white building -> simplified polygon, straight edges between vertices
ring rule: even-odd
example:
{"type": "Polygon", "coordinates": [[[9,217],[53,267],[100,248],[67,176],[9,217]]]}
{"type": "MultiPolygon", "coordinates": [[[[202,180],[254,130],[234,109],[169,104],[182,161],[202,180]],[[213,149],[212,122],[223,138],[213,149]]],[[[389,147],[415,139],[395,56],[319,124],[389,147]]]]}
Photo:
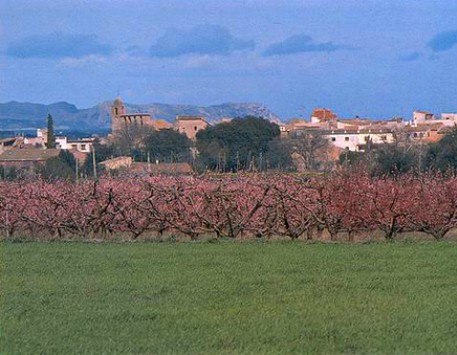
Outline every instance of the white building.
{"type": "Polygon", "coordinates": [[[438,119],[433,113],[422,111],[414,111],[412,120],[411,125],[416,126],[419,124],[434,124],[438,123],[444,126],[453,126],[457,125],[457,113],[442,113],[438,119]]]}
{"type": "Polygon", "coordinates": [[[66,149],[74,150],[78,151],[82,153],[90,153],[92,150],[93,143],[95,139],[93,138],[83,138],[85,139],[71,140],[67,140],[67,147],[66,149]]]}
{"type": "Polygon", "coordinates": [[[373,144],[394,143],[394,135],[392,130],[387,128],[362,128],[360,129],[337,129],[331,130],[313,129],[295,130],[294,135],[299,137],[300,135],[311,134],[321,135],[329,140],[332,145],[341,149],[353,151],[365,151],[367,147],[368,143],[373,144]]]}
{"type": "Polygon", "coordinates": [[[323,131],[322,134],[336,147],[352,151],[365,151],[368,143],[375,144],[394,143],[394,136],[391,129],[374,129],[366,128],[368,129],[347,130],[343,129],[323,131]]]}
{"type": "MultiPolygon", "coordinates": [[[[64,136],[56,136],[56,149],[70,150],[77,151],[83,153],[90,153],[92,150],[92,146],[95,139],[93,138],[87,138],[74,140],[70,140],[64,136]]],[[[24,143],[29,145],[40,146],[44,148],[47,142],[47,129],[37,129],[37,136],[32,138],[25,138],[24,143]]]]}
{"type": "Polygon", "coordinates": [[[413,115],[412,124],[424,123],[435,120],[435,118],[434,114],[426,111],[419,111],[417,110],[413,112],[413,115]]]}
{"type": "Polygon", "coordinates": [[[441,123],[446,126],[453,126],[457,124],[457,113],[442,113],[441,115],[441,119],[436,121],[438,122],[436,123],[441,123]]]}

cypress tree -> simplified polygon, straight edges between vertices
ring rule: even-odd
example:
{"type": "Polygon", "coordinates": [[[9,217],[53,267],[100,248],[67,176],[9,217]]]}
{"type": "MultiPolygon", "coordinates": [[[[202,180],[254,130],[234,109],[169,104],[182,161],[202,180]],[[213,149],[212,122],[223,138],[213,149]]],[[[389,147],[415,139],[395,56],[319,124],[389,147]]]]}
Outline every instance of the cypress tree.
{"type": "Polygon", "coordinates": [[[47,147],[48,149],[55,148],[56,146],[56,141],[54,133],[54,128],[53,119],[51,115],[52,114],[48,114],[47,119],[47,147]]]}

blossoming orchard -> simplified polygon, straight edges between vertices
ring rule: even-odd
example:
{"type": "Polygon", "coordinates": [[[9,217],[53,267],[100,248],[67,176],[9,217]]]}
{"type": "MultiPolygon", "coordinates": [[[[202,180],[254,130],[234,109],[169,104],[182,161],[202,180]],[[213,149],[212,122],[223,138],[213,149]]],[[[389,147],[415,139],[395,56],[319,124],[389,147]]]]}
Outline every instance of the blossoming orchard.
{"type": "Polygon", "coordinates": [[[336,174],[328,176],[304,177],[281,175],[266,175],[207,177],[163,177],[87,180],[76,183],[69,181],[1,181],[0,186],[0,228],[4,238],[59,239],[106,239],[117,237],[124,239],[160,239],[174,237],[196,240],[200,238],[278,238],[315,240],[323,239],[352,241],[358,238],[368,238],[375,233],[389,240],[395,239],[401,232],[422,232],[438,240],[444,238],[448,232],[457,226],[457,177],[437,174],[403,175],[396,177],[375,178],[361,174],[336,174]]]}

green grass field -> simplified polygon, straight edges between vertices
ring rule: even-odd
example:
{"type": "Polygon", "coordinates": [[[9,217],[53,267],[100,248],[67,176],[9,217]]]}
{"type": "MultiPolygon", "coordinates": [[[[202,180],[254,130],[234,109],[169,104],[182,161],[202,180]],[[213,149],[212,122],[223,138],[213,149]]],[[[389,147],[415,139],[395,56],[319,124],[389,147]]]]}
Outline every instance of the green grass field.
{"type": "Polygon", "coordinates": [[[1,247],[1,318],[0,353],[5,355],[48,354],[64,355],[77,354],[341,354],[440,354],[457,352],[457,243],[446,243],[311,244],[286,242],[248,243],[223,242],[219,243],[140,243],[132,244],[48,243],[16,243],[2,242],[1,247]]]}

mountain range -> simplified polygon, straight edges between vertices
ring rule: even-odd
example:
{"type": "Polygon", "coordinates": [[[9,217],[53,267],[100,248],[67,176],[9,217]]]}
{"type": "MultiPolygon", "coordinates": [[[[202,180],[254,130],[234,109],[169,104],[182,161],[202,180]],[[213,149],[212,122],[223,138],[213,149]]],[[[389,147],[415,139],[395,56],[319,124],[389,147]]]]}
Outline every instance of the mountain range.
{"type": "MultiPolygon", "coordinates": [[[[80,109],[74,105],[66,102],[59,102],[47,105],[41,104],[11,101],[6,103],[0,103],[0,130],[15,130],[45,127],[48,113],[53,116],[54,124],[57,129],[87,130],[106,130],[110,128],[111,122],[110,114],[112,102],[108,101],[98,104],[90,108],[80,109]]],[[[174,122],[176,115],[194,115],[203,116],[209,123],[215,123],[226,117],[241,117],[251,115],[260,117],[277,122],[280,118],[263,105],[254,103],[228,103],[203,107],[199,106],[163,104],[158,103],[137,105],[125,103],[126,111],[130,113],[149,113],[154,118],[174,122]]]]}

